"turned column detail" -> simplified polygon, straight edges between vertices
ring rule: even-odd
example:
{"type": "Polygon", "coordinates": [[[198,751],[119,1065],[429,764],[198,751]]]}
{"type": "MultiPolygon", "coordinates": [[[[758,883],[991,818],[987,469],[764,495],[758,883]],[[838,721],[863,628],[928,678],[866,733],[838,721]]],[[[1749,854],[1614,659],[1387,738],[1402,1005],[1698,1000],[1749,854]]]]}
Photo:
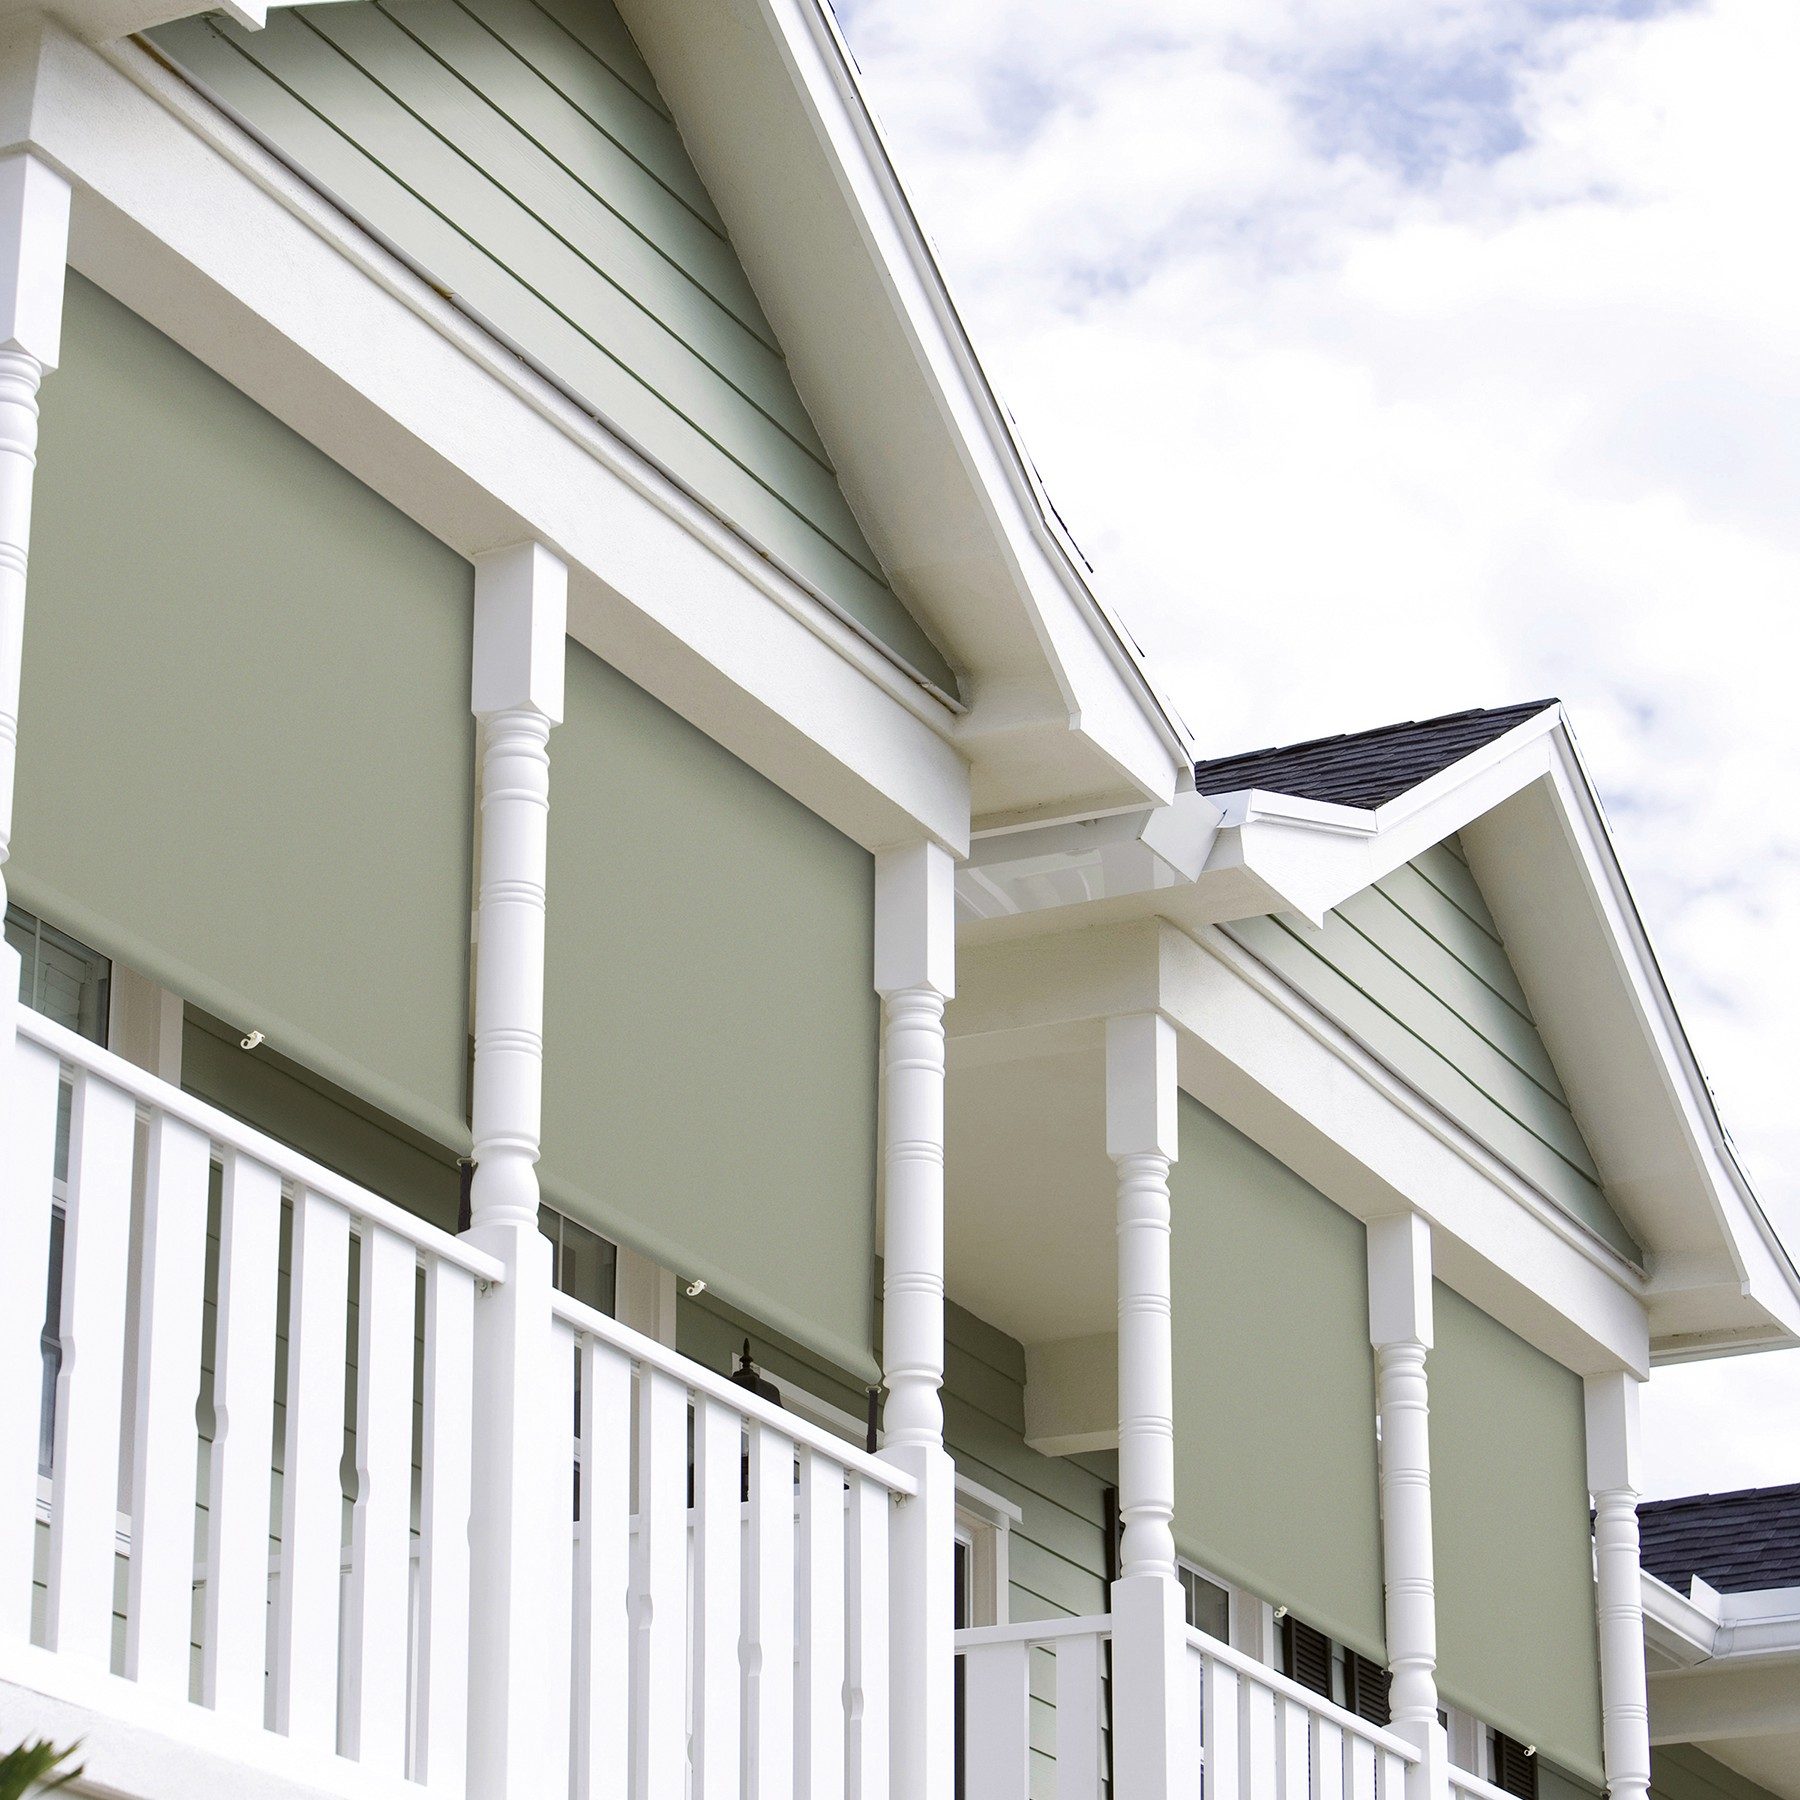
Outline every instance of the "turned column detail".
{"type": "Polygon", "coordinates": [[[1594,1506],[1596,1601],[1599,1635],[1604,1764],[1610,1800],[1645,1800],[1649,1790],[1651,1763],[1639,1538],[1637,1474],[1641,1382],[1629,1373],[1617,1371],[1588,1377],[1585,1383],[1588,1478],[1594,1506]]]}
{"type": "Polygon", "coordinates": [[[1448,1793],[1448,1745],[1438,1714],[1435,1580],[1430,1468],[1428,1355],[1433,1339],[1432,1241],[1430,1224],[1415,1213],[1373,1219],[1367,1229],[1371,1341],[1376,1359],[1385,1612],[1392,1728],[1420,1748],[1422,1758],[1409,1775],[1409,1800],[1442,1800],[1448,1793]]]}

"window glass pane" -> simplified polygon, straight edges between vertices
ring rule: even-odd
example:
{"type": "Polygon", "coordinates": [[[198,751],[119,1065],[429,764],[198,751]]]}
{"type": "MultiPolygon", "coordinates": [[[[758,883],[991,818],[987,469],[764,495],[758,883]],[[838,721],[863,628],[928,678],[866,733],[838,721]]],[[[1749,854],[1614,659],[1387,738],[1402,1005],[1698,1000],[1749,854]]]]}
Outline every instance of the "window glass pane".
{"type": "Polygon", "coordinates": [[[539,1228],[551,1242],[553,1254],[553,1282],[557,1290],[612,1317],[615,1313],[617,1249],[610,1241],[552,1208],[539,1205],[539,1228]]]}
{"type": "Polygon", "coordinates": [[[1189,1626],[1221,1641],[1229,1641],[1230,1597],[1227,1588],[1183,1564],[1178,1570],[1183,1591],[1186,1621],[1189,1626]]]}
{"type": "Polygon", "coordinates": [[[109,959],[17,906],[8,906],[5,917],[5,938],[21,955],[19,998],[24,1004],[94,1042],[105,1044],[110,971],[109,959]]]}

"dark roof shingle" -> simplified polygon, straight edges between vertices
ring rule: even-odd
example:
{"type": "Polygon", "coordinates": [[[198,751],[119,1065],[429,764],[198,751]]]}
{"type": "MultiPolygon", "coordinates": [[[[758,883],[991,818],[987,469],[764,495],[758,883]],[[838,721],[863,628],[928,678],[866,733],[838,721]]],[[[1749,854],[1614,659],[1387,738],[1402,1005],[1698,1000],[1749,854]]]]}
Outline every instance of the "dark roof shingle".
{"type": "Polygon", "coordinates": [[[1800,1483],[1642,1503],[1639,1509],[1642,1567],[1684,1595],[1695,1573],[1721,1594],[1800,1585],[1800,1483]]]}
{"type": "Polygon", "coordinates": [[[1195,770],[1196,786],[1202,794],[1218,795],[1251,788],[1371,810],[1405,793],[1559,702],[1548,699],[1499,708],[1471,710],[1420,722],[1413,721],[1199,762],[1195,770]]]}

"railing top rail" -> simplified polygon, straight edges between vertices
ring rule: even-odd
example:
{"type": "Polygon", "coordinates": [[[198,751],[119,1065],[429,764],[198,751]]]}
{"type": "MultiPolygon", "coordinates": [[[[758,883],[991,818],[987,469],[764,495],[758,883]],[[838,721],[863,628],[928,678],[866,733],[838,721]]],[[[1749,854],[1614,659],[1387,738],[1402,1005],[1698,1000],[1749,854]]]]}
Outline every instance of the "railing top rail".
{"type": "Polygon", "coordinates": [[[552,1295],[552,1315],[579,1331],[597,1338],[708,1397],[720,1401],[748,1419],[773,1427],[795,1443],[823,1454],[847,1470],[862,1475],[897,1495],[916,1495],[917,1482],[896,1467],[684,1357],[672,1349],[577,1300],[559,1292],[552,1295]]]}
{"type": "Polygon", "coordinates": [[[1453,1766],[1449,1771],[1449,1782],[1452,1792],[1470,1797],[1470,1800],[1511,1800],[1505,1791],[1477,1775],[1453,1766]]]}
{"type": "Polygon", "coordinates": [[[1204,1633],[1190,1627],[1185,1632],[1191,1649],[1290,1699],[1357,1736],[1375,1744],[1411,1764],[1420,1761],[1420,1752],[1414,1745],[1294,1681],[1274,1669],[1204,1633]]]}
{"type": "Polygon", "coordinates": [[[1113,1628],[1111,1615],[1095,1615],[1020,1622],[959,1630],[955,1634],[955,1648],[960,1651],[978,1649],[992,1645],[1021,1643],[1036,1644],[1083,1636],[1111,1636],[1113,1628]]]}
{"type": "Polygon", "coordinates": [[[479,1279],[496,1282],[504,1279],[504,1267],[497,1259],[409,1213],[392,1202],[329,1169],[292,1148],[32,1010],[20,1006],[17,1015],[19,1032],[67,1063],[83,1067],[142,1102],[269,1166],[289,1181],[339,1203],[360,1218],[384,1228],[479,1279]]]}

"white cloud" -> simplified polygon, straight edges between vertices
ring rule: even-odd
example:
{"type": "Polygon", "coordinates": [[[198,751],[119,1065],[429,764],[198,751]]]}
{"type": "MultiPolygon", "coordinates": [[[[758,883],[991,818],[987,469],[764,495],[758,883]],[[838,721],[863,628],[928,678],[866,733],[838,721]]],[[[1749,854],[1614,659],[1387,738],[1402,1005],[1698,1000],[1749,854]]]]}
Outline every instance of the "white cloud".
{"type": "MultiPolygon", "coordinates": [[[[1788,91],[1800,51],[1800,11],[1777,0],[1618,6],[1563,0],[1157,0],[1121,9],[1102,0],[856,0],[845,24],[975,331],[1068,518],[1209,752],[1554,692],[1568,700],[1696,1042],[1773,1214],[1800,1244],[1800,812],[1800,724],[1793,696],[1800,573],[1800,261],[1791,214],[1800,120],[1788,91]]],[[[1709,1365],[1652,1383],[1656,1489],[1800,1478],[1800,1357],[1709,1365]]]]}

